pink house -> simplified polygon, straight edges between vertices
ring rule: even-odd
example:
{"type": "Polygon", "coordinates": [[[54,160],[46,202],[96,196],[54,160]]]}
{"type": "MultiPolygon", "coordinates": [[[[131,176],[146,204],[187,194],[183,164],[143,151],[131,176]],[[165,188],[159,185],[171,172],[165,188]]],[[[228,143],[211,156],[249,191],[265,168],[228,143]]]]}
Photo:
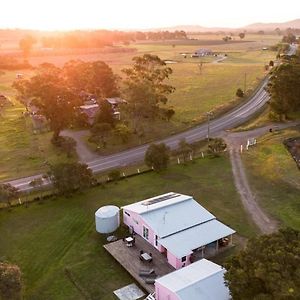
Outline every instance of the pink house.
{"type": "Polygon", "coordinates": [[[222,223],[213,215],[203,207],[190,196],[180,194],[172,192],[148,199],[129,205],[123,207],[123,221],[129,228],[131,232],[134,232],[142,237],[162,253],[166,256],[168,263],[177,269],[179,269],[192,263],[197,256],[204,257],[205,253],[211,249],[217,251],[220,245],[231,242],[231,238],[235,231],[222,223]]]}
{"type": "Polygon", "coordinates": [[[205,259],[200,260],[186,267],[168,274],[159,278],[155,282],[155,295],[152,296],[152,299],[159,300],[226,300],[230,299],[230,293],[224,282],[224,274],[226,270],[214,263],[205,259]]]}

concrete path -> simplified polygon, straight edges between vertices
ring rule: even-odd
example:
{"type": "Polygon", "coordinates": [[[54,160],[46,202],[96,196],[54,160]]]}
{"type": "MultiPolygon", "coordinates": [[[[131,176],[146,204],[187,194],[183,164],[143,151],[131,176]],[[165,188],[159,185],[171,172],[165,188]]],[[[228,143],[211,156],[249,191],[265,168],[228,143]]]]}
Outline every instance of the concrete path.
{"type": "Polygon", "coordinates": [[[94,152],[90,150],[87,146],[84,141],[85,136],[86,137],[90,134],[88,130],[72,131],[74,130],[65,130],[61,132],[61,136],[65,136],[73,138],[76,142],[76,151],[79,157],[80,161],[86,163],[93,160],[101,158],[101,156],[94,152]]]}

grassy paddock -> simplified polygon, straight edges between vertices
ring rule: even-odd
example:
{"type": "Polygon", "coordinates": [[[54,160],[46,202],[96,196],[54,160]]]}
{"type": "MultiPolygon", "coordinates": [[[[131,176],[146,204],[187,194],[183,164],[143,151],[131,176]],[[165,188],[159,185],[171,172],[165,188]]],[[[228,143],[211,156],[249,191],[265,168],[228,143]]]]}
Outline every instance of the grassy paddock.
{"type": "MultiPolygon", "coordinates": [[[[105,52],[67,55],[50,55],[30,57],[30,64],[37,65],[46,61],[62,66],[65,62],[71,59],[94,60],[102,60],[108,63],[116,73],[121,74],[121,69],[130,65],[133,56],[148,53],[159,55],[163,59],[171,59],[179,63],[169,65],[175,70],[168,82],[176,87],[176,92],[170,96],[169,107],[173,107],[176,113],[173,119],[168,123],[159,121],[155,122],[145,120],[143,125],[145,132],[145,137],[140,141],[138,137],[133,135],[128,144],[120,145],[119,139],[108,140],[108,147],[102,152],[109,153],[118,151],[144,143],[153,141],[188,128],[203,121],[205,112],[214,110],[216,114],[237,104],[241,101],[235,97],[237,88],[243,88],[245,72],[247,76],[247,89],[254,89],[265,74],[262,66],[276,55],[273,51],[261,51],[261,45],[275,43],[276,37],[247,35],[247,42],[224,43],[219,35],[203,36],[203,41],[195,40],[192,45],[187,41],[182,41],[173,47],[172,41],[164,42],[133,43],[129,48],[134,48],[132,52],[127,51],[116,53],[105,52]],[[209,63],[215,58],[209,57],[192,59],[188,57],[184,59],[180,52],[193,52],[199,48],[210,48],[214,51],[228,54],[228,58],[221,63],[209,63]],[[198,66],[203,61],[201,73],[198,66]]],[[[60,154],[49,142],[51,134],[47,133],[35,135],[32,134],[31,126],[20,115],[25,108],[15,101],[15,106],[7,109],[1,118],[0,141],[3,146],[0,150],[0,180],[31,175],[45,170],[44,162],[46,157],[48,161],[56,161],[65,160],[65,156],[60,154]]],[[[13,98],[14,94],[11,85],[19,71],[5,73],[0,79],[0,92],[9,95],[13,98]]],[[[30,77],[32,71],[21,71],[25,77],[30,77]]]]}
{"type": "Polygon", "coordinates": [[[0,257],[18,264],[23,272],[25,291],[25,298],[30,299],[82,299],[82,295],[66,276],[66,270],[71,273],[76,282],[91,299],[113,299],[112,294],[113,290],[132,282],[130,276],[104,250],[102,246],[105,241],[104,237],[96,233],[94,227],[94,211],[102,205],[113,204],[120,206],[166,192],[173,191],[191,195],[214,214],[222,221],[236,229],[238,233],[246,237],[253,236],[258,232],[244,211],[234,187],[230,164],[227,156],[216,159],[200,159],[187,165],[173,166],[166,172],[159,174],[152,172],[114,183],[107,184],[104,188],[98,187],[69,198],[60,198],[30,204],[28,208],[22,207],[13,208],[11,212],[0,210],[0,257]]]}
{"type": "Polygon", "coordinates": [[[299,204],[300,198],[300,173],[293,159],[288,151],[284,146],[282,141],[287,138],[300,135],[300,128],[296,129],[290,129],[278,132],[270,133],[258,140],[258,144],[243,155],[243,160],[247,170],[248,175],[251,185],[258,196],[261,205],[265,209],[273,216],[280,221],[283,226],[290,226],[300,230],[300,208],[299,204]]]}

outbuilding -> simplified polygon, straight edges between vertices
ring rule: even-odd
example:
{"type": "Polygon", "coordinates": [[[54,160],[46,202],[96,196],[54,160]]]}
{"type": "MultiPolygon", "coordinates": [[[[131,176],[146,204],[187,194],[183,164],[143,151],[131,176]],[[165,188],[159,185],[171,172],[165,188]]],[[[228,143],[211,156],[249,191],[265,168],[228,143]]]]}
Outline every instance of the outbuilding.
{"type": "Polygon", "coordinates": [[[190,196],[180,194],[172,192],[135,203],[123,207],[123,222],[129,227],[130,231],[135,233],[141,236],[167,257],[168,263],[177,269],[187,266],[200,257],[204,257],[211,249],[215,254],[222,247],[232,243],[232,236],[235,232],[234,230],[217,220],[216,217],[203,207],[190,196]]]}
{"type": "Polygon", "coordinates": [[[230,295],[228,287],[224,284],[224,275],[226,270],[220,266],[212,262],[205,259],[203,259],[186,267],[168,274],[155,280],[155,300],[162,300],[166,299],[171,300],[226,300],[230,299],[230,295]]]}

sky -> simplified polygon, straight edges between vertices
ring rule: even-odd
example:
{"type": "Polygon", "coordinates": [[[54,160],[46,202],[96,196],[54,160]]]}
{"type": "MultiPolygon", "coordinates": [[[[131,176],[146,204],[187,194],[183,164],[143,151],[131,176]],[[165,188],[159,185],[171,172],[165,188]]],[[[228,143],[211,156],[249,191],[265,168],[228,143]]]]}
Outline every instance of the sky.
{"type": "Polygon", "coordinates": [[[0,28],[20,28],[29,29],[52,30],[95,29],[118,29],[122,30],[155,28],[182,25],[199,25],[207,27],[239,27],[258,22],[284,22],[300,18],[300,0],[290,0],[285,4],[281,1],[269,0],[172,0],[83,0],[1,0],[0,9],[0,28]]]}

